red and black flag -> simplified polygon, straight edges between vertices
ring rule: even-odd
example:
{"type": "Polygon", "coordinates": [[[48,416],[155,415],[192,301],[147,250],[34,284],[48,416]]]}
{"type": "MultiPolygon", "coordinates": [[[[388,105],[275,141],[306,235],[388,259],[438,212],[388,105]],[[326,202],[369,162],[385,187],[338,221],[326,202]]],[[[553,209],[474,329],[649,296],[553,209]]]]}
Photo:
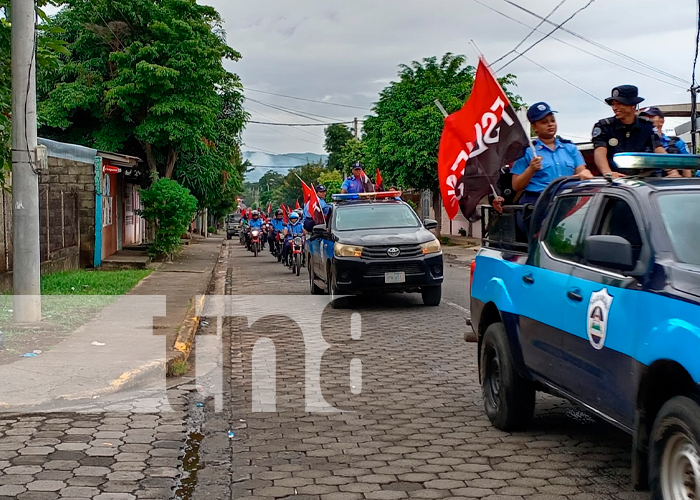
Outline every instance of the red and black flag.
{"type": "Polygon", "coordinates": [[[446,118],[439,149],[438,166],[439,182],[444,205],[449,218],[453,219],[460,209],[465,217],[473,220],[477,206],[482,199],[495,191],[501,167],[521,158],[529,144],[529,138],[504,92],[482,56],[479,63],[471,95],[463,107],[446,118]]]}

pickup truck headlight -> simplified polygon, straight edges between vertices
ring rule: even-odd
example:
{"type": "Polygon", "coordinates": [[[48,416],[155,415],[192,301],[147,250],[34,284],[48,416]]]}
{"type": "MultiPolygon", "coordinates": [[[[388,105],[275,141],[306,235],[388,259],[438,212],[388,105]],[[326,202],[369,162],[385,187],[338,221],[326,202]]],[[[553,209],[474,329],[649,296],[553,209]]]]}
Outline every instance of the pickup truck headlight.
{"type": "Polygon", "coordinates": [[[441,250],[441,246],[438,240],[435,239],[431,241],[421,244],[422,253],[425,255],[435,253],[439,253],[441,250]]]}
{"type": "Polygon", "coordinates": [[[334,248],[334,252],[336,256],[343,257],[361,257],[363,249],[361,246],[350,245],[346,245],[338,243],[335,243],[334,248]]]}

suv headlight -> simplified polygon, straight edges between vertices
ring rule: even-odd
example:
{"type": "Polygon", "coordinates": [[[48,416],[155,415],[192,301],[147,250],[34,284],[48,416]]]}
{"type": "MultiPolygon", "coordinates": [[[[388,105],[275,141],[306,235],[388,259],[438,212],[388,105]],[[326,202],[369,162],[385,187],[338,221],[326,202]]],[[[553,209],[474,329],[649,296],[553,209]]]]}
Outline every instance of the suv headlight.
{"type": "Polygon", "coordinates": [[[438,240],[435,239],[431,241],[421,244],[422,253],[425,255],[435,253],[439,253],[441,250],[441,246],[438,240]]]}
{"type": "Polygon", "coordinates": [[[346,245],[338,243],[335,243],[334,248],[334,252],[336,256],[343,257],[361,257],[363,249],[364,248],[360,246],[350,245],[346,245]]]}

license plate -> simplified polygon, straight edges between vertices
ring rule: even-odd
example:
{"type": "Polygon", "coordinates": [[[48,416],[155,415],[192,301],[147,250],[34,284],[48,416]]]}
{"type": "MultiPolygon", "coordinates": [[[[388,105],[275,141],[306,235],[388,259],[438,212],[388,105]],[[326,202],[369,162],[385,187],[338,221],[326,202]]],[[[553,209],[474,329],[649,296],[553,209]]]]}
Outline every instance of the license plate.
{"type": "Polygon", "coordinates": [[[389,272],[385,273],[385,283],[404,283],[405,281],[405,272],[389,272]]]}

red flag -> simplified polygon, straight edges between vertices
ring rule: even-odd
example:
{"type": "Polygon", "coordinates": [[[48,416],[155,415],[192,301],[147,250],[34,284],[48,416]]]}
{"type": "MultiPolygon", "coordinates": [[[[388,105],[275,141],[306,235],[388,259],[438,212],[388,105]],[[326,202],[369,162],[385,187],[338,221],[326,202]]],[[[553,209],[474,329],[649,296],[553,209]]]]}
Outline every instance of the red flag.
{"type": "Polygon", "coordinates": [[[295,200],[295,210],[300,208],[300,205],[298,200],[295,200]]]}
{"type": "Polygon", "coordinates": [[[271,216],[272,209],[272,205],[270,201],[268,205],[267,212],[268,216],[271,216]]]}
{"type": "Polygon", "coordinates": [[[306,187],[309,191],[308,211],[311,215],[313,219],[316,224],[324,224],[326,223],[322,208],[317,194],[313,186],[310,188],[306,187]]]}
{"type": "Polygon", "coordinates": [[[499,176],[500,168],[522,157],[529,144],[528,137],[505,93],[482,57],[479,64],[471,95],[461,110],[446,117],[440,144],[438,162],[438,175],[444,207],[450,219],[454,218],[460,208],[466,218],[473,218],[478,204],[485,196],[491,194],[499,176]]]}
{"type": "Polygon", "coordinates": [[[289,221],[288,220],[288,214],[287,207],[283,204],[281,204],[280,207],[282,209],[283,213],[283,220],[286,225],[289,221]]]}
{"type": "Polygon", "coordinates": [[[250,219],[252,216],[252,209],[249,207],[247,210],[247,214],[250,219]]]}
{"type": "Polygon", "coordinates": [[[376,169],[376,174],[375,191],[378,191],[383,190],[383,181],[379,168],[376,169]]]}
{"type": "MultiPolygon", "coordinates": [[[[312,198],[312,197],[315,193],[315,190],[307,185],[302,181],[302,183],[303,197],[305,206],[307,205],[312,198]]],[[[311,213],[310,209],[308,213],[311,213]]]]}

